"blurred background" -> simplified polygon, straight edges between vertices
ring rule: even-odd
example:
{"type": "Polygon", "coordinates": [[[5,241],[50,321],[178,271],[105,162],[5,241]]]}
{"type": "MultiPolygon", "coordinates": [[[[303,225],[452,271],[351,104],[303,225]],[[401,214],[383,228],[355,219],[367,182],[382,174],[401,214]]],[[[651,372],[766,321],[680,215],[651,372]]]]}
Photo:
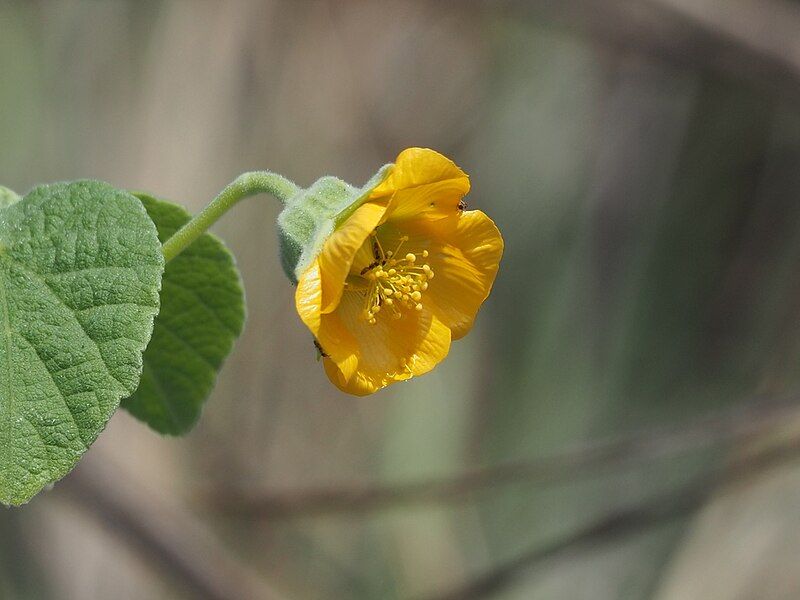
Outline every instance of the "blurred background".
{"type": "Polygon", "coordinates": [[[362,399],[343,396],[325,379],[309,335],[293,311],[293,291],[279,268],[274,227],[278,203],[265,196],[245,202],[214,228],[232,247],[244,274],[249,320],[197,428],[183,439],[161,438],[120,410],[73,474],[22,509],[0,510],[0,599],[33,599],[550,599],[767,600],[800,598],[800,309],[800,3],[787,0],[516,0],[446,2],[326,0],[2,0],[0,6],[0,182],[22,193],[37,183],[88,177],[172,199],[196,211],[243,170],[271,168],[304,185],[327,173],[359,185],[406,146],[430,146],[455,159],[473,178],[469,205],[491,214],[505,236],[506,251],[498,279],[473,331],[432,374],[362,399]]]}

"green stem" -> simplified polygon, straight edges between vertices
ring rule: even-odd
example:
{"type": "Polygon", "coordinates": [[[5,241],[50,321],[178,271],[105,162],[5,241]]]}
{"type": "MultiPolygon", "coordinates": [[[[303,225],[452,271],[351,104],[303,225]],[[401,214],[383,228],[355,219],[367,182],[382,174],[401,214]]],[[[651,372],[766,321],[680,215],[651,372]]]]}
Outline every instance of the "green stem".
{"type": "Polygon", "coordinates": [[[218,196],[207,206],[167,240],[162,247],[162,252],[167,262],[173,259],[210,228],[213,224],[242,199],[262,193],[269,193],[285,204],[287,200],[299,192],[300,188],[290,181],[280,175],[267,171],[256,171],[242,174],[222,190],[218,196]]]}

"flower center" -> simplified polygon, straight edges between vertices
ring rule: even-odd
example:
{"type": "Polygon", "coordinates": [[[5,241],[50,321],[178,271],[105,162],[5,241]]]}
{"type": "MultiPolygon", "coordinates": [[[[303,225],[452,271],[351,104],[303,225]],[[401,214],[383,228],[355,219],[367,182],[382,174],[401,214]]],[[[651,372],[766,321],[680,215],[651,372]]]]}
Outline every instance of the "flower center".
{"type": "Polygon", "coordinates": [[[408,241],[408,236],[402,236],[396,248],[385,252],[374,230],[371,235],[372,253],[375,260],[361,271],[361,275],[367,282],[364,305],[363,316],[368,323],[375,324],[377,314],[383,310],[389,311],[392,319],[399,319],[403,316],[400,308],[419,311],[423,309],[422,296],[428,287],[428,281],[434,277],[434,273],[427,263],[421,261],[429,256],[427,249],[417,253],[409,252],[401,256],[400,251],[404,243],[408,241]]]}

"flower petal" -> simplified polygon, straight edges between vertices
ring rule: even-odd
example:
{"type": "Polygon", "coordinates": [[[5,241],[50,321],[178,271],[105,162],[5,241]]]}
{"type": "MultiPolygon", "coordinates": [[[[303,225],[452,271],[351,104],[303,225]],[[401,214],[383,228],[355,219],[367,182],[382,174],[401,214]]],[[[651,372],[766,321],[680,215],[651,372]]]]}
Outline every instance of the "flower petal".
{"type": "Polygon", "coordinates": [[[429,250],[429,256],[425,259],[435,274],[422,298],[423,305],[430,308],[442,322],[451,329],[453,341],[459,339],[469,332],[480,307],[489,295],[497,273],[504,246],[502,236],[493,221],[481,211],[467,211],[449,219],[433,222],[407,223],[405,229],[387,230],[386,237],[391,239],[403,233],[409,238],[405,245],[412,252],[429,250]]]}
{"type": "Polygon", "coordinates": [[[400,153],[393,168],[387,178],[371,192],[371,198],[391,197],[392,201],[387,219],[402,220],[412,218],[439,219],[454,214],[457,210],[459,202],[470,189],[469,178],[454,162],[439,153],[427,148],[409,148],[400,153]]]}
{"type": "Polygon", "coordinates": [[[356,254],[383,217],[387,209],[385,201],[371,201],[363,204],[339,227],[335,230],[325,242],[317,260],[319,264],[321,280],[321,312],[330,313],[336,308],[342,295],[345,282],[356,254]]]}
{"type": "MultiPolygon", "coordinates": [[[[385,383],[379,383],[378,379],[366,376],[356,370],[349,376],[345,375],[335,362],[328,358],[323,358],[323,366],[326,374],[331,382],[343,392],[353,395],[360,396],[366,396],[376,392],[391,383],[404,380],[397,377],[385,383]]],[[[411,378],[409,374],[405,379],[411,378]]]]}
{"type": "Polygon", "coordinates": [[[322,314],[321,309],[322,289],[319,264],[316,259],[312,264],[303,274],[298,282],[295,295],[296,309],[301,319],[315,337],[323,350],[338,367],[341,372],[348,378],[352,376],[357,364],[357,346],[356,341],[343,325],[336,314],[322,314]]]}
{"type": "Polygon", "coordinates": [[[451,338],[450,329],[429,311],[404,311],[402,318],[393,321],[388,314],[378,314],[377,323],[371,325],[363,319],[363,300],[360,295],[350,292],[344,294],[335,314],[341,318],[341,323],[357,342],[357,368],[350,375],[333,356],[325,362],[325,369],[331,381],[344,392],[359,395],[370,394],[392,383],[427,373],[448,355],[451,338]]]}

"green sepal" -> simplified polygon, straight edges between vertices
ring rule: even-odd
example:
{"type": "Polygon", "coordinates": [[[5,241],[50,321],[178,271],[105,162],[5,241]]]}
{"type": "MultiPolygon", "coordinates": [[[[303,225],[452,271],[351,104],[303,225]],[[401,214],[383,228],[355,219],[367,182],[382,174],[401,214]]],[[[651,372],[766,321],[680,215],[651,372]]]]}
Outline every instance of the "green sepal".
{"type": "Polygon", "coordinates": [[[301,191],[287,201],[284,209],[278,217],[278,224],[281,264],[288,278],[296,284],[300,276],[316,257],[330,234],[369,198],[370,194],[387,176],[394,164],[386,164],[363,187],[357,188],[337,178],[329,176],[321,178],[308,188],[301,191]]]}

